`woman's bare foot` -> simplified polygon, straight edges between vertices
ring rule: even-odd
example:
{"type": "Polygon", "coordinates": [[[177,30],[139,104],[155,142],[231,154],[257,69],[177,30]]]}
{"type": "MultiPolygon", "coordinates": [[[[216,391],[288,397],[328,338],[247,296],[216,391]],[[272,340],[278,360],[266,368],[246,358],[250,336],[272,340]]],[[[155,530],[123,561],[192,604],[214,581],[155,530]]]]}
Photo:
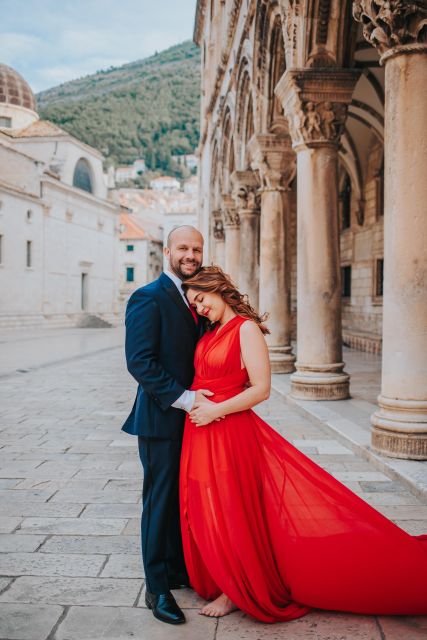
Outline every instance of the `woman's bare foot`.
{"type": "Polygon", "coordinates": [[[238,609],[234,604],[225,594],[221,594],[217,599],[211,602],[206,605],[201,609],[200,614],[211,617],[221,617],[226,615],[238,609]]]}

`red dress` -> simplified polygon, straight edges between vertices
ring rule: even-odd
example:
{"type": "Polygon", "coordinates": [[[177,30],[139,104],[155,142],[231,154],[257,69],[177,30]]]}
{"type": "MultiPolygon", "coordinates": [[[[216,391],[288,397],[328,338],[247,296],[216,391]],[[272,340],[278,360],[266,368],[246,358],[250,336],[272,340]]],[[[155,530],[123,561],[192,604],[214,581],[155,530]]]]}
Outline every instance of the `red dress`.
{"type": "MultiPolygon", "coordinates": [[[[206,599],[214,599],[223,592],[244,612],[264,622],[286,621],[305,615],[312,607],[366,614],[427,614],[427,536],[412,537],[378,512],[290,444],[251,410],[245,410],[203,427],[197,427],[187,418],[184,434],[180,478],[181,519],[185,559],[191,584],[197,593],[206,599]]],[[[240,328],[245,319],[237,315],[217,333],[217,329],[205,334],[198,344],[195,356],[196,375],[192,389],[208,388],[214,392],[213,400],[219,402],[241,392],[248,381],[247,369],[241,369],[240,328]]]]}

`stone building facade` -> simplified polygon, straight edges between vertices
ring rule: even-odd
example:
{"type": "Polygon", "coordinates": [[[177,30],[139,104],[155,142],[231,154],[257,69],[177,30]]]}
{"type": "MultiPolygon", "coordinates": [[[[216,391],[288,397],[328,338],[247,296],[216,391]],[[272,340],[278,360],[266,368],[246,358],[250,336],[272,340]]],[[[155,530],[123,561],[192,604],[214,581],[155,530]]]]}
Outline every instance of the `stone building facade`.
{"type": "Polygon", "coordinates": [[[45,325],[52,326],[76,325],[93,314],[111,322],[119,322],[118,287],[119,206],[110,200],[103,172],[103,157],[98,151],[76,139],[52,123],[40,120],[31,88],[17,72],[5,65],[0,66],[0,327],[11,327],[45,325]]]}
{"type": "Polygon", "coordinates": [[[310,400],[349,398],[351,381],[342,359],[342,344],[379,353],[382,348],[383,370],[378,409],[372,417],[372,445],[377,450],[391,456],[427,459],[427,210],[427,126],[427,7],[425,1],[417,3],[353,0],[197,0],[194,39],[201,49],[202,69],[199,224],[209,243],[209,259],[221,264],[261,311],[269,311],[269,346],[273,372],[291,373],[293,396],[310,400]],[[291,339],[297,336],[297,350],[293,354],[291,339]]]}

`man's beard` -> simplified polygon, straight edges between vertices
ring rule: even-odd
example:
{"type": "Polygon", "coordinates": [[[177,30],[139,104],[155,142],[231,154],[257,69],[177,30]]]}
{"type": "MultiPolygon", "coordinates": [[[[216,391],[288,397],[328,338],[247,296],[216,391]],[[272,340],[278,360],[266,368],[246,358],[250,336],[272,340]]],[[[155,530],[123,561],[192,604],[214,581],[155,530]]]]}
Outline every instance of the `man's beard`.
{"type": "Polygon", "coordinates": [[[171,268],[180,279],[185,280],[190,278],[194,276],[201,270],[202,266],[201,264],[191,263],[192,266],[194,266],[194,271],[190,274],[181,272],[181,265],[179,261],[175,263],[171,263],[171,268]]]}

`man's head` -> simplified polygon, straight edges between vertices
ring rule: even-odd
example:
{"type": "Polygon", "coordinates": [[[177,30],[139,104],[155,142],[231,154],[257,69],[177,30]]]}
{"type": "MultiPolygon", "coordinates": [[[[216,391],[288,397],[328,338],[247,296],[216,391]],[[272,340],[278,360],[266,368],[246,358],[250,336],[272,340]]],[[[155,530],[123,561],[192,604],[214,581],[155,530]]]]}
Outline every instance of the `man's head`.
{"type": "Polygon", "coordinates": [[[197,229],[188,225],[185,225],[174,228],[169,234],[167,240],[167,245],[164,249],[164,254],[168,261],[170,270],[178,277],[183,280],[192,277],[201,268],[203,260],[203,237],[197,229]]]}

